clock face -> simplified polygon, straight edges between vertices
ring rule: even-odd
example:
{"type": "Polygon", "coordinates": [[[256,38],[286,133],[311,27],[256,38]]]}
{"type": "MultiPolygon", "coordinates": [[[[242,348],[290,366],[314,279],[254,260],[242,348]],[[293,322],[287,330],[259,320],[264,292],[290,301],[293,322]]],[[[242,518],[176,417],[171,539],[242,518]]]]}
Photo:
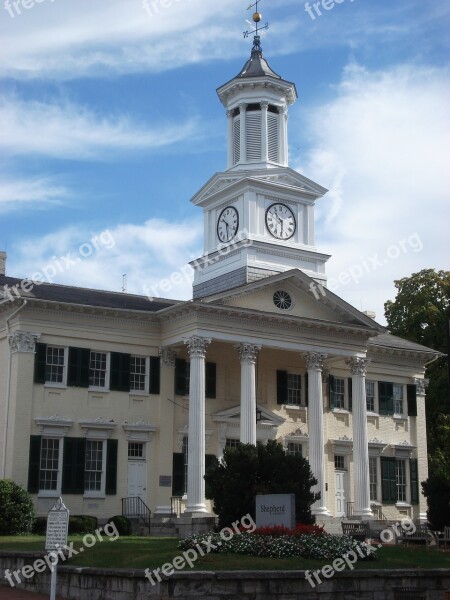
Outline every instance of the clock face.
{"type": "Polygon", "coordinates": [[[217,225],[217,234],[220,241],[224,243],[231,241],[237,233],[239,225],[239,216],[237,210],[233,206],[229,206],[224,209],[220,214],[217,225]]]}
{"type": "Polygon", "coordinates": [[[270,233],[276,238],[282,240],[290,239],[294,234],[296,230],[296,221],[293,213],[289,207],[281,203],[277,203],[270,205],[266,212],[266,225],[270,233]]]}

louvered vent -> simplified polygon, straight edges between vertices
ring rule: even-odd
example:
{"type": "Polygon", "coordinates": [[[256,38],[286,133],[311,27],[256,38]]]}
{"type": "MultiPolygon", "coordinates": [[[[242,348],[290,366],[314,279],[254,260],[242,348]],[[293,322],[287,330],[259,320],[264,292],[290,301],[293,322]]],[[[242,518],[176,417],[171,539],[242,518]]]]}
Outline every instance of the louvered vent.
{"type": "Polygon", "coordinates": [[[236,164],[240,161],[240,116],[235,116],[233,122],[233,163],[236,164]]]}
{"type": "Polygon", "coordinates": [[[252,111],[246,113],[246,149],[247,161],[261,161],[261,111],[252,111]]]}
{"type": "Polygon", "coordinates": [[[278,118],[275,114],[268,113],[268,159],[275,162],[279,162],[279,148],[278,125],[278,118]]]}

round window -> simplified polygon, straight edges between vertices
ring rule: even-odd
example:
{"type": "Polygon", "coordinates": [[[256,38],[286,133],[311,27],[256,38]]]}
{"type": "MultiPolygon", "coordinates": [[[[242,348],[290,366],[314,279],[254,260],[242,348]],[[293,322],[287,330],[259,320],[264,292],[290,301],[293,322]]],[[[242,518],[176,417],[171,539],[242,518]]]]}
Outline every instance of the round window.
{"type": "Polygon", "coordinates": [[[284,291],[280,290],[274,293],[273,297],[273,301],[276,307],[282,310],[289,310],[292,306],[292,299],[289,293],[284,291]]]}

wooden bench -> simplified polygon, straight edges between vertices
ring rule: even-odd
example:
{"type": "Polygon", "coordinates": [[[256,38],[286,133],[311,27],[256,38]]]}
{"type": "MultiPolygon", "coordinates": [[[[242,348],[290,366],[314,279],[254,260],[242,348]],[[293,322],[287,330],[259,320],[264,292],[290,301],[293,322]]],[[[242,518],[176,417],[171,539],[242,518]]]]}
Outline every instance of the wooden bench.
{"type": "Polygon", "coordinates": [[[368,522],[353,523],[349,523],[341,522],[342,529],[343,535],[346,535],[360,541],[364,541],[369,538],[373,537],[373,534],[371,530],[368,522]]]}
{"type": "Polygon", "coordinates": [[[447,544],[449,544],[450,546],[450,526],[445,526],[443,532],[433,532],[435,533],[435,537],[438,549],[443,543],[445,549],[447,548],[447,544]]]}
{"type": "Polygon", "coordinates": [[[397,534],[396,538],[397,544],[400,542],[404,542],[407,547],[409,542],[425,542],[426,549],[430,544],[435,539],[432,533],[429,529],[427,523],[414,523],[415,527],[415,531],[410,533],[404,532],[397,534]]]}

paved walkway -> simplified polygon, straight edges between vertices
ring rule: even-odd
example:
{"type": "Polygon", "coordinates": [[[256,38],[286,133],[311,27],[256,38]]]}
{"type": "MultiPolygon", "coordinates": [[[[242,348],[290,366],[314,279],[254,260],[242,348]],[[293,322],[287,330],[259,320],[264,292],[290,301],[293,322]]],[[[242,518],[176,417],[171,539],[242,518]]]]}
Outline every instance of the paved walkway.
{"type": "MultiPolygon", "coordinates": [[[[45,595],[39,594],[18,590],[9,586],[7,587],[0,584],[0,600],[49,600],[50,594],[45,595]]],[[[63,600],[58,597],[57,600],[63,600]]]]}

